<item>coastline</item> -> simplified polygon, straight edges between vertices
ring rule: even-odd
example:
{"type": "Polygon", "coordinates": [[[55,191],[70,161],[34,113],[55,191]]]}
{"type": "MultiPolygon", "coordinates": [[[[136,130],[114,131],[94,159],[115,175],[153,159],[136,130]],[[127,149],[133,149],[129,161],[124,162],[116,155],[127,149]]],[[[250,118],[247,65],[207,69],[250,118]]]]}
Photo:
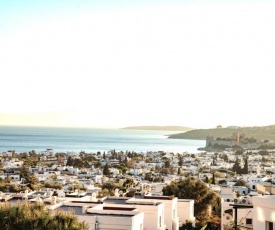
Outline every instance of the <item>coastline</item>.
{"type": "Polygon", "coordinates": [[[173,131],[145,130],[110,129],[88,129],[66,128],[57,128],[17,127],[4,127],[2,126],[0,130],[0,151],[14,150],[18,152],[27,152],[33,150],[38,151],[42,151],[49,148],[57,152],[78,151],[92,152],[103,151],[107,151],[115,149],[118,151],[127,151],[144,152],[155,151],[178,152],[197,152],[197,148],[205,146],[205,141],[191,140],[179,140],[167,138],[167,135],[174,133],[173,131]]]}

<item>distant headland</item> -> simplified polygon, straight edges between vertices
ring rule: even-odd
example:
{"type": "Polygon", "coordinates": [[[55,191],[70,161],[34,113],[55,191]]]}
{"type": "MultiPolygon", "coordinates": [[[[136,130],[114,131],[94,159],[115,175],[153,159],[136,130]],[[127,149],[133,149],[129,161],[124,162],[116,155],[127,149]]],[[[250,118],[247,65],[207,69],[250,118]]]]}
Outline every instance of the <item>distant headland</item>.
{"type": "Polygon", "coordinates": [[[232,135],[232,133],[238,132],[243,134],[247,137],[254,138],[258,140],[275,140],[275,125],[271,125],[269,126],[264,126],[246,127],[242,127],[232,126],[225,128],[219,127],[221,126],[217,126],[217,128],[211,129],[196,129],[192,130],[182,133],[173,134],[168,137],[168,138],[177,139],[187,139],[206,140],[207,136],[211,136],[214,138],[226,138],[232,135]]]}
{"type": "Polygon", "coordinates": [[[167,131],[181,131],[185,132],[187,131],[194,130],[194,128],[179,126],[131,126],[127,127],[121,129],[138,130],[150,130],[167,131]]]}

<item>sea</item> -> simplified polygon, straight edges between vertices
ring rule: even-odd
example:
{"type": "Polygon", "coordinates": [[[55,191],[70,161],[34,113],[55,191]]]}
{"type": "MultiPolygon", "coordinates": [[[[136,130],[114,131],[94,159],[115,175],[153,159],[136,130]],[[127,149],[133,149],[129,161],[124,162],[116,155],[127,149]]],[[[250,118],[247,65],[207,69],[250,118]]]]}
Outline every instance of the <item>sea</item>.
{"type": "Polygon", "coordinates": [[[27,152],[33,150],[39,153],[47,149],[53,149],[54,152],[83,151],[90,153],[113,150],[120,151],[132,151],[145,153],[149,151],[160,151],[180,153],[198,153],[198,148],[205,146],[205,140],[171,139],[167,136],[171,134],[180,133],[175,131],[136,130],[122,129],[109,129],[87,128],[59,128],[37,127],[26,127],[4,126],[0,126],[0,152],[5,152],[10,150],[14,150],[17,152],[27,152]]]}

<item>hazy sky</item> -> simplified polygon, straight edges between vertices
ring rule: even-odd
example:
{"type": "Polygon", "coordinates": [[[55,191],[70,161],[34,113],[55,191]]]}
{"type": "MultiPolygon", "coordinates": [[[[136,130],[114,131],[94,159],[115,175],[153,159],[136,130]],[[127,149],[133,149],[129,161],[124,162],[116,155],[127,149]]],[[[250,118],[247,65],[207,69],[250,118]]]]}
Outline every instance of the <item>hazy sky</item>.
{"type": "Polygon", "coordinates": [[[266,125],[275,124],[274,96],[275,66],[275,1],[260,0],[256,1],[229,0],[209,1],[184,0],[180,1],[166,0],[122,1],[108,0],[93,1],[69,0],[49,0],[45,1],[33,0],[0,0],[0,124],[52,126],[73,126],[118,127],[133,125],[179,125],[200,128],[214,127],[220,124],[224,126],[233,125],[266,125]]]}

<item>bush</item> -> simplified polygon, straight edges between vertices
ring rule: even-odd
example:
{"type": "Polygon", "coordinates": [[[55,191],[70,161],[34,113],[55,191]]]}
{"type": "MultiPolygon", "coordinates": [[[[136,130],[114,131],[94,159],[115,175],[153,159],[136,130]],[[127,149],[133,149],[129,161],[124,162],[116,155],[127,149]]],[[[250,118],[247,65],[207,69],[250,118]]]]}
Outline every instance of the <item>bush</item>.
{"type": "Polygon", "coordinates": [[[16,205],[11,206],[11,205],[7,203],[0,206],[0,229],[19,230],[41,230],[63,229],[66,230],[87,230],[88,226],[83,222],[79,222],[74,214],[70,212],[59,211],[54,214],[50,213],[49,209],[46,209],[44,205],[39,203],[31,204],[26,202],[22,203],[19,203],[16,205]]]}

